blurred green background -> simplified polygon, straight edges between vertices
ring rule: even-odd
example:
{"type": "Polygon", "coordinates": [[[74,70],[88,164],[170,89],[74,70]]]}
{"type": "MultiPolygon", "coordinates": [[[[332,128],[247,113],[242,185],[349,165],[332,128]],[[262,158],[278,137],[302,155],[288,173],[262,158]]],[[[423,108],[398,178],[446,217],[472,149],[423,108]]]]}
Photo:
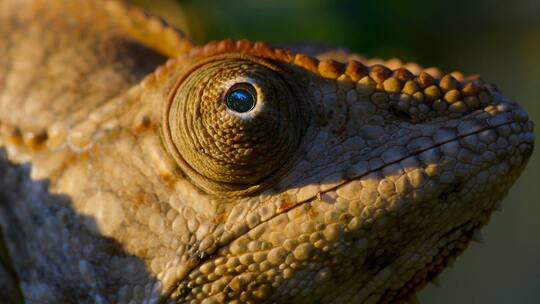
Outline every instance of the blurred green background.
{"type": "MultiPolygon", "coordinates": [[[[225,1],[199,0],[133,0],[182,28],[198,43],[224,38],[262,40],[275,44],[314,41],[329,43],[374,57],[389,58],[398,57],[406,61],[414,61],[424,66],[437,66],[447,71],[460,70],[468,74],[479,73],[488,81],[496,83],[502,91],[522,104],[535,122],[540,122],[540,0],[414,1],[389,0],[383,1],[290,0],[259,1],[253,0],[225,1]]],[[[540,160],[536,152],[523,175],[504,202],[504,212],[495,214],[489,226],[484,229],[486,245],[473,244],[454,266],[442,274],[440,287],[429,286],[419,295],[423,303],[540,303],[540,160]]]]}

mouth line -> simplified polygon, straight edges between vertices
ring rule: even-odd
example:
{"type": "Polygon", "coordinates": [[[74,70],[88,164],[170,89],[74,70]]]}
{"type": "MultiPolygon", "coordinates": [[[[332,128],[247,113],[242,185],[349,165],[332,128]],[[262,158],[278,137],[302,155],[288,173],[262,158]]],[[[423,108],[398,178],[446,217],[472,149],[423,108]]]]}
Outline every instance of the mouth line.
{"type": "MultiPolygon", "coordinates": [[[[400,162],[411,157],[416,156],[425,152],[442,146],[449,143],[454,142],[469,136],[478,134],[485,131],[494,129],[502,126],[509,125],[516,122],[512,121],[492,126],[486,127],[476,131],[454,137],[454,138],[438,143],[427,148],[421,149],[413,152],[408,155],[365,172],[365,173],[355,176],[349,178],[341,183],[319,192],[318,194],[299,202],[290,208],[286,209],[281,212],[277,213],[272,217],[263,222],[259,223],[261,224],[270,220],[273,218],[278,216],[284,212],[291,210],[303,204],[308,203],[312,201],[320,195],[334,190],[356,180],[360,179],[372,173],[380,171],[389,166],[400,162]]],[[[253,230],[256,226],[252,228],[253,230]]]]}
{"type": "MultiPolygon", "coordinates": [[[[448,143],[454,142],[466,137],[480,133],[484,131],[491,130],[505,125],[509,125],[517,121],[509,121],[482,128],[472,132],[460,135],[423,149],[413,152],[406,156],[394,161],[385,164],[365,172],[365,173],[349,178],[341,183],[319,192],[317,194],[298,202],[294,205],[280,210],[270,217],[251,228],[243,234],[236,237],[226,244],[219,246],[211,253],[202,252],[193,254],[192,257],[197,260],[195,265],[180,278],[178,279],[176,284],[174,284],[170,291],[165,293],[162,298],[162,303],[170,299],[184,279],[201,264],[213,258],[215,253],[219,251],[222,248],[229,245],[250,231],[263,224],[268,222],[284,213],[297,208],[318,198],[322,194],[332,191],[346,184],[362,178],[374,172],[380,171],[389,166],[400,162],[408,158],[419,155],[419,154],[444,145],[448,143]]],[[[180,297],[189,294],[189,291],[186,293],[181,292],[178,296],[180,297]]],[[[498,115],[504,114],[503,112],[498,115]]]]}

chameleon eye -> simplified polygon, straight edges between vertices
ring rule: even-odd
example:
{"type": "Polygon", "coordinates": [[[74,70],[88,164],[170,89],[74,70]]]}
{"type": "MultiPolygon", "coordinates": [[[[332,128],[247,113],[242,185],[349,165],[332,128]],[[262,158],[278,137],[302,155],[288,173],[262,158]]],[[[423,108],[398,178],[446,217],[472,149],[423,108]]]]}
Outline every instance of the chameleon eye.
{"type": "Polygon", "coordinates": [[[225,98],[227,107],[231,110],[238,113],[245,113],[252,110],[256,104],[256,93],[255,89],[251,84],[245,83],[240,83],[232,86],[226,94],[225,98]]]}
{"type": "Polygon", "coordinates": [[[286,166],[294,157],[304,132],[301,99],[297,97],[293,79],[286,78],[288,74],[281,71],[280,68],[262,60],[253,61],[245,58],[228,58],[221,60],[213,60],[181,77],[165,107],[163,135],[167,148],[185,174],[195,181],[199,187],[208,192],[220,195],[242,195],[263,189],[271,184],[272,179],[278,178],[286,166]]]}

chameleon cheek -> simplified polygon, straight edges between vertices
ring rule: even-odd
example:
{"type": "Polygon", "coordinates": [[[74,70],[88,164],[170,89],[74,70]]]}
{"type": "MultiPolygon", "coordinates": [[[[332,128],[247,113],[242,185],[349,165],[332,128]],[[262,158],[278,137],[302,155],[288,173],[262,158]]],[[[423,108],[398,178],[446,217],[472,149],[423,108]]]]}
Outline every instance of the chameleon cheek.
{"type": "Polygon", "coordinates": [[[207,63],[194,70],[181,80],[170,100],[164,116],[164,138],[167,148],[184,172],[201,188],[210,193],[230,195],[256,188],[264,188],[263,184],[268,180],[293,157],[302,136],[300,113],[300,107],[289,85],[270,65],[266,66],[245,59],[229,60],[224,59],[207,63]]]}

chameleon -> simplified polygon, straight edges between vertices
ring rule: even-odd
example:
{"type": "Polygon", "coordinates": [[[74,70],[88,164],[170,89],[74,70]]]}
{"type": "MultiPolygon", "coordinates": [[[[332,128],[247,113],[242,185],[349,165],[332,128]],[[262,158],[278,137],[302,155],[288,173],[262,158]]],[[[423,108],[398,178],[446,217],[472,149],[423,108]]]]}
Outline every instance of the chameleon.
{"type": "Polygon", "coordinates": [[[416,294],[456,259],[472,241],[481,239],[481,231],[523,170],[534,148],[533,123],[523,108],[480,77],[442,71],[396,60],[369,59],[343,50],[306,45],[274,47],[262,42],[229,39],[197,45],[179,30],[137,8],[121,2],[102,0],[1,0],[0,11],[0,302],[14,303],[416,303],[416,294]]]}

